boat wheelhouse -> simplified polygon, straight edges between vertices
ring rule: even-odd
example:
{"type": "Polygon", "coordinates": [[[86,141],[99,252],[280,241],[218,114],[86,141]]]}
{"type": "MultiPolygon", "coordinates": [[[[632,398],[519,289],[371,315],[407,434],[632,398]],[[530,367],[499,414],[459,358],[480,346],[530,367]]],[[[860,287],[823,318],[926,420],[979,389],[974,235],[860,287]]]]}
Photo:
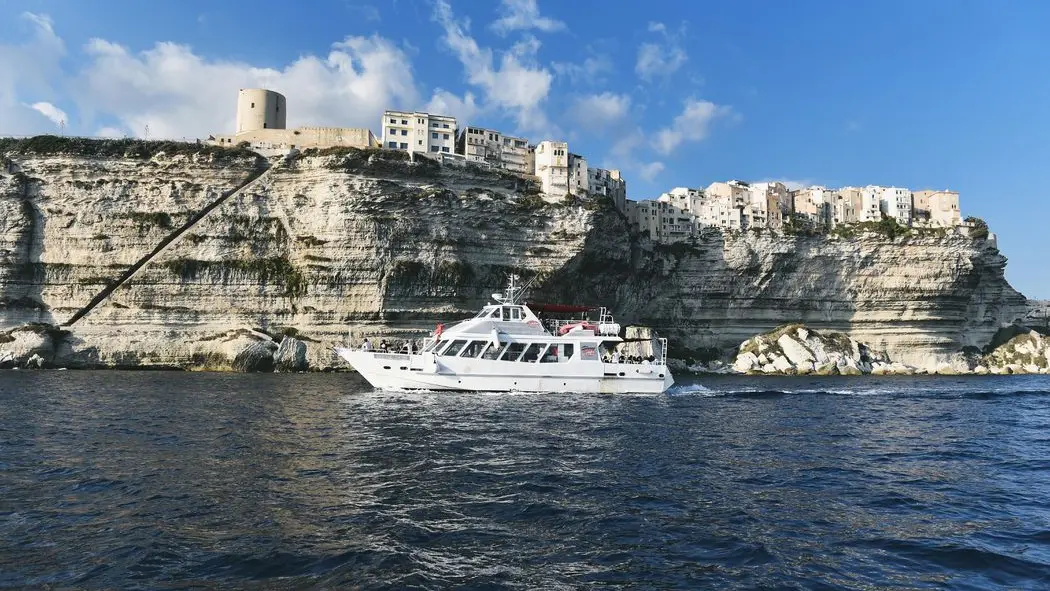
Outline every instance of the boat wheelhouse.
{"type": "Polygon", "coordinates": [[[544,391],[558,392],[661,393],[674,383],[666,364],[666,339],[653,339],[653,356],[629,356],[624,349],[628,344],[620,335],[621,328],[605,308],[518,303],[519,292],[512,279],[506,294],[493,294],[494,302],[483,307],[475,316],[445,328],[439,324],[433,336],[425,340],[422,351],[390,352],[336,348],[336,352],[376,388],[479,391],[544,391]],[[578,313],[597,312],[598,319],[542,320],[537,313],[578,313]]]}

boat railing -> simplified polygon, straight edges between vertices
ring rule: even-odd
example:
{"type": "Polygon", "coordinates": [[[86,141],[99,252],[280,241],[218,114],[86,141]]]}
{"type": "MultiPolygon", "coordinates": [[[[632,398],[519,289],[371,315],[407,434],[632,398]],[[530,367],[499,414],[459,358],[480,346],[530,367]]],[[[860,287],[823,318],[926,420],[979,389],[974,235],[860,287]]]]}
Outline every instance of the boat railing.
{"type": "Polygon", "coordinates": [[[667,338],[659,338],[660,352],[659,350],[658,363],[661,365],[666,365],[667,361],[667,338]]]}

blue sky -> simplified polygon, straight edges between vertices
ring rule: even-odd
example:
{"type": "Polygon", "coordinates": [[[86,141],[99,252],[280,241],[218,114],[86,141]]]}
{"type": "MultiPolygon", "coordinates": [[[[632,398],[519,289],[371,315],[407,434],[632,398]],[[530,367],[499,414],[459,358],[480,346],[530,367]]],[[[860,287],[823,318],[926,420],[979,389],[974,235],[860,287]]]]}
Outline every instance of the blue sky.
{"type": "Polygon", "coordinates": [[[0,135],[58,132],[83,135],[143,135],[192,138],[232,130],[237,87],[266,85],[287,95],[290,124],[367,126],[378,132],[383,107],[442,109],[470,122],[538,139],[563,138],[595,164],[624,170],[631,199],[651,198],[675,186],[704,186],[718,179],[780,180],[833,186],[875,184],[959,190],[964,214],[988,219],[1010,261],[1007,278],[1029,297],[1050,298],[1047,230],[1050,225],[1050,200],[1040,178],[1050,160],[1050,35],[1050,3],[947,0],[679,2],[667,0],[590,2],[433,0],[276,2],[142,1],[8,0],[0,4],[0,135]]]}

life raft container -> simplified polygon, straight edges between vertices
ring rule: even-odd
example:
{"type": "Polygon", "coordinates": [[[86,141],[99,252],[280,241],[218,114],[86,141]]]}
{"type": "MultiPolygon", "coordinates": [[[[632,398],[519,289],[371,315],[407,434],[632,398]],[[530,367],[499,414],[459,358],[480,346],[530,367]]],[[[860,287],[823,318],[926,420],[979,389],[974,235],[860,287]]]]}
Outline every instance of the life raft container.
{"type": "Polygon", "coordinates": [[[570,332],[578,329],[583,330],[587,330],[594,332],[597,330],[597,326],[587,322],[578,322],[565,325],[558,329],[558,334],[561,336],[565,335],[570,332]]]}

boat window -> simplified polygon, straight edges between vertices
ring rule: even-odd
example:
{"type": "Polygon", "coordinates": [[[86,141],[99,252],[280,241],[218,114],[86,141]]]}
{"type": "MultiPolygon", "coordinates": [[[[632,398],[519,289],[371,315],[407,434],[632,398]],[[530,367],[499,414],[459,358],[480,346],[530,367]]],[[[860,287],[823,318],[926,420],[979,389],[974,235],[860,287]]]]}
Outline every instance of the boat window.
{"type": "Polygon", "coordinates": [[[455,356],[463,347],[467,341],[463,339],[452,341],[451,345],[446,348],[441,353],[441,355],[446,356],[455,356]]]}
{"type": "Polygon", "coordinates": [[[506,348],[507,344],[489,343],[487,347],[480,357],[483,359],[492,360],[496,360],[499,356],[506,348]]]}
{"type": "Polygon", "coordinates": [[[566,344],[562,346],[562,353],[561,360],[566,361],[570,359],[573,355],[574,351],[574,344],[566,344]]]}
{"type": "Polygon", "coordinates": [[[436,349],[438,345],[443,345],[444,342],[436,340],[426,345],[422,352],[430,352],[436,349]]]}
{"type": "Polygon", "coordinates": [[[478,357],[487,344],[487,341],[475,340],[471,342],[464,347],[459,355],[461,357],[469,357],[471,358],[478,357]]]}
{"type": "Polygon", "coordinates": [[[521,320],[521,309],[513,306],[510,310],[510,320],[521,320]]]}
{"type": "Polygon", "coordinates": [[[498,307],[491,309],[488,314],[488,318],[489,317],[496,319],[500,319],[501,315],[500,313],[501,309],[498,307]]]}
{"type": "Polygon", "coordinates": [[[534,362],[538,360],[541,352],[548,345],[538,343],[530,344],[519,361],[526,362],[534,362]]]}
{"type": "Polygon", "coordinates": [[[580,343],[581,359],[585,361],[592,360],[599,360],[598,351],[596,343],[591,342],[589,343],[580,343]]]}
{"type": "Polygon", "coordinates": [[[526,345],[523,343],[510,343],[509,345],[500,358],[501,361],[516,361],[524,350],[526,345]]]}
{"type": "Polygon", "coordinates": [[[543,353],[540,357],[540,363],[554,363],[558,362],[558,345],[550,345],[543,353]]]}

